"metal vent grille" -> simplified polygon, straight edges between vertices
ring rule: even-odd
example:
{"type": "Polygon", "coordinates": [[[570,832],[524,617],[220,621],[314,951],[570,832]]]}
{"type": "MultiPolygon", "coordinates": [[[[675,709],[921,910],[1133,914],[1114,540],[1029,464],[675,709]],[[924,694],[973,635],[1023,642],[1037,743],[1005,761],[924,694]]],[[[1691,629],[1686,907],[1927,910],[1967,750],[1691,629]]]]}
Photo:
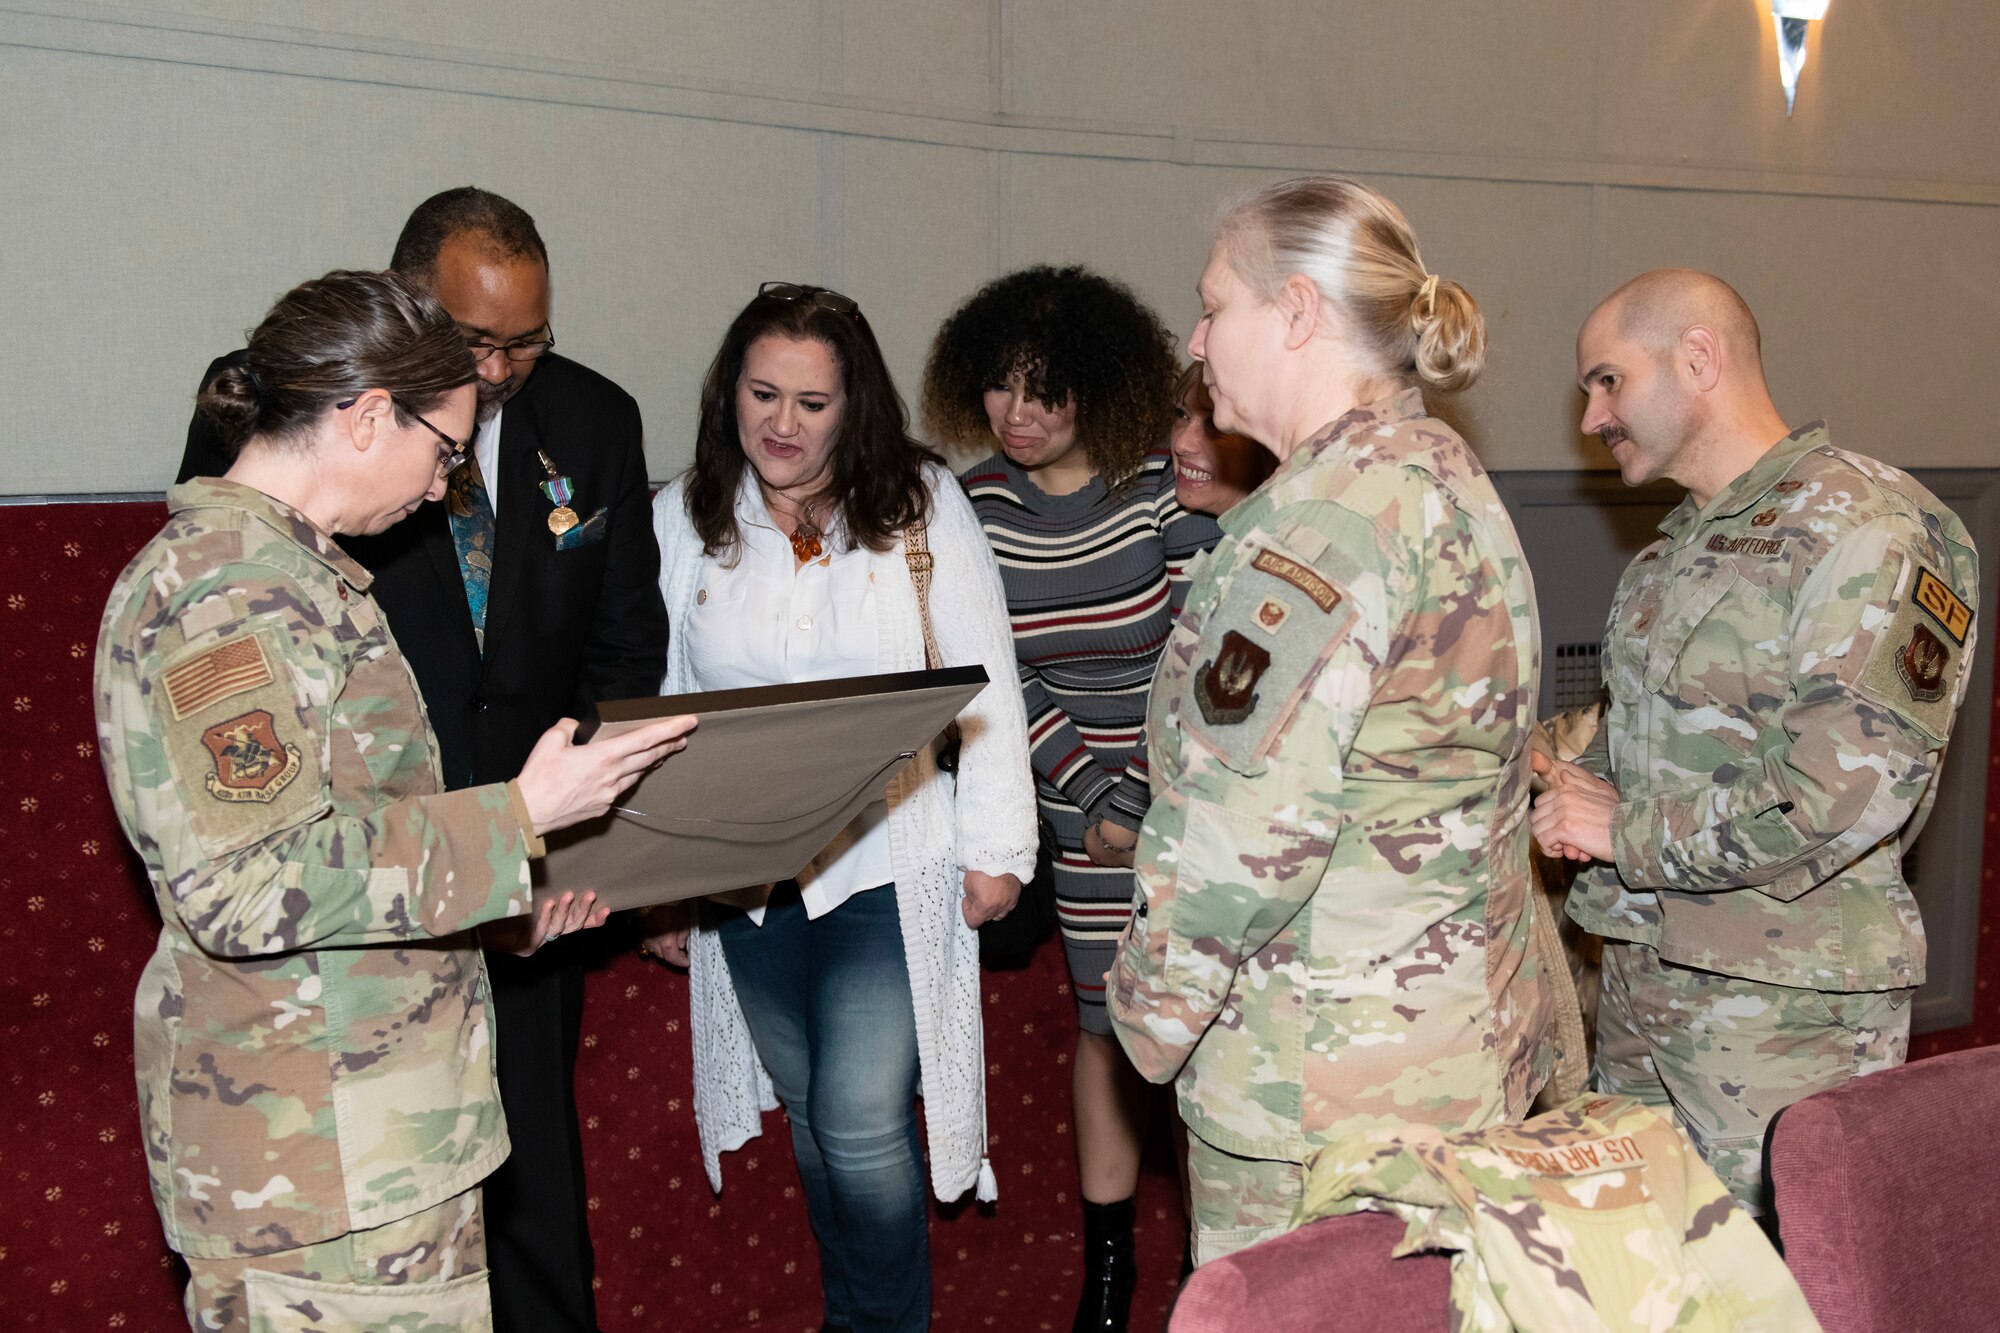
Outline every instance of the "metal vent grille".
{"type": "Polygon", "coordinates": [[[1602,686],[1599,642],[1591,641],[1555,645],[1553,650],[1551,691],[1553,708],[1559,712],[1590,706],[1598,703],[1602,686]]]}

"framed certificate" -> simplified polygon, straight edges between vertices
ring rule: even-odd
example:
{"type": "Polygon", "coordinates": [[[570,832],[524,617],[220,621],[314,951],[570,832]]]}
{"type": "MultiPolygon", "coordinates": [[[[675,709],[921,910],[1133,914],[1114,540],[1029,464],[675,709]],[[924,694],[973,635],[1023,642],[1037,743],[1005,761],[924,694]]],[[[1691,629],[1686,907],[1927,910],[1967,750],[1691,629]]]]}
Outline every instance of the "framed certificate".
{"type": "Polygon", "coordinates": [[[547,836],[548,854],[535,865],[535,899],[569,890],[592,890],[615,911],[774,883],[794,876],[870,803],[883,797],[891,780],[944,730],[989,681],[983,667],[968,666],[784,685],[608,702],[577,733],[580,744],[657,718],[692,713],[701,719],[686,748],[643,776],[604,817],[547,836]]]}

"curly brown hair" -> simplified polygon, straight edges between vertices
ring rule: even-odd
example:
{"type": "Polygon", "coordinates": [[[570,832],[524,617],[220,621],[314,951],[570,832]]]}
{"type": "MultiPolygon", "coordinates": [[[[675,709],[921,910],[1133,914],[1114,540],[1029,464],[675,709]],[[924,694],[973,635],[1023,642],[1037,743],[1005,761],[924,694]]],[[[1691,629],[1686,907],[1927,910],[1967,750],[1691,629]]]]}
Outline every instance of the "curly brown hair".
{"type": "Polygon", "coordinates": [[[944,322],[934,340],[925,371],[921,399],[922,421],[934,440],[955,445],[993,442],[983,394],[1019,370],[1028,396],[1055,410],[1074,400],[1077,439],[1093,469],[1115,491],[1136,475],[1146,454],[1165,440],[1173,420],[1173,385],[1177,369],[1175,342],[1157,316],[1124,285],[1079,266],[1034,266],[1003,276],[980,289],[944,322]]]}

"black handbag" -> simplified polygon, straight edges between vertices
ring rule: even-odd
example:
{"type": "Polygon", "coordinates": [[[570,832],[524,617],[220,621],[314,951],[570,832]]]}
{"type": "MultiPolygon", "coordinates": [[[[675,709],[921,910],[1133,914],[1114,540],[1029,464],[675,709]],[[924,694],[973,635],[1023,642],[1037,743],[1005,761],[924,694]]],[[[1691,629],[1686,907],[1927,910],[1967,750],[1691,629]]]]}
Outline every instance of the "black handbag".
{"type": "Polygon", "coordinates": [[[982,927],[978,931],[982,964],[987,967],[1006,968],[1023,966],[1056,925],[1057,909],[1052,863],[1056,848],[1052,829],[1046,821],[1038,819],[1038,850],[1034,874],[1024,885],[1015,907],[1005,916],[982,927]]]}

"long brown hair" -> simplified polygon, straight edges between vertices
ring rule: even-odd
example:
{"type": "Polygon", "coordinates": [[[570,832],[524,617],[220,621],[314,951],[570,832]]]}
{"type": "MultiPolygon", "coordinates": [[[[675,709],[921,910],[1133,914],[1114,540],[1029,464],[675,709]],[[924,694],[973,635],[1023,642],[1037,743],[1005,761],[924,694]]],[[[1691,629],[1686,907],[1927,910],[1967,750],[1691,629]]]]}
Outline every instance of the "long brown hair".
{"type": "Polygon", "coordinates": [[[872,330],[857,308],[850,312],[829,310],[809,300],[786,300],[759,294],[733,321],[704,379],[694,460],[684,489],[687,512],[708,556],[732,559],[741,541],[734,510],[747,462],[738,433],[736,394],[750,344],[767,335],[820,342],[832,353],[842,376],[844,406],[833,446],[829,494],[839,508],[849,539],[872,551],[888,550],[905,528],[928,517],[929,500],[922,465],[943,460],[909,436],[908,412],[894,385],[872,330]]]}

